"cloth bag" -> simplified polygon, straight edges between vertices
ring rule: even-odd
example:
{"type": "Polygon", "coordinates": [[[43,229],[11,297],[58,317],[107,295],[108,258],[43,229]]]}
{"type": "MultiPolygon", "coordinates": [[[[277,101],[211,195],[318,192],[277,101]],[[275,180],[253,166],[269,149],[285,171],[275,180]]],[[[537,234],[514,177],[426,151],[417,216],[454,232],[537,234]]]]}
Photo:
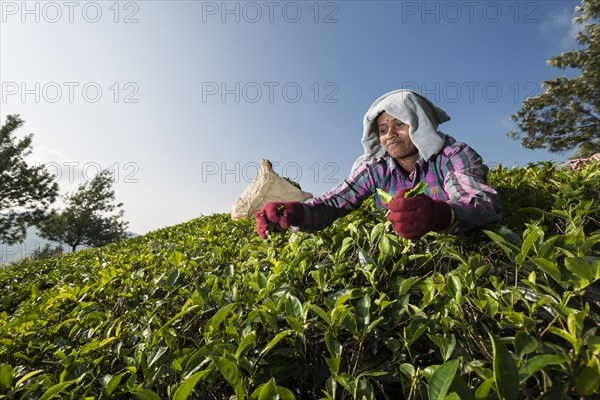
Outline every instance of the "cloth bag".
{"type": "Polygon", "coordinates": [[[253,217],[255,213],[261,210],[266,203],[274,201],[280,202],[295,201],[303,202],[313,197],[311,193],[305,192],[299,189],[291,183],[273,171],[271,161],[264,159],[260,163],[260,171],[256,177],[233,204],[231,210],[231,215],[232,219],[237,220],[253,217]]]}

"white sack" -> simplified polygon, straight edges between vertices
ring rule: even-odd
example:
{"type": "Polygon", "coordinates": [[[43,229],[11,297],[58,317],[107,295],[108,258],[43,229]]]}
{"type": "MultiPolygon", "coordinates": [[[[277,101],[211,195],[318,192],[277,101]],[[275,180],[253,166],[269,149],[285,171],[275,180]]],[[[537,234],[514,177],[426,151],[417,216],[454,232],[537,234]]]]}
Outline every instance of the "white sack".
{"type": "Polygon", "coordinates": [[[294,201],[303,202],[313,197],[311,193],[305,192],[299,189],[273,171],[271,161],[264,159],[260,163],[261,169],[258,175],[249,185],[235,202],[232,206],[231,213],[232,219],[237,220],[253,217],[255,213],[261,210],[263,206],[269,202],[275,201],[279,202],[294,201]]]}

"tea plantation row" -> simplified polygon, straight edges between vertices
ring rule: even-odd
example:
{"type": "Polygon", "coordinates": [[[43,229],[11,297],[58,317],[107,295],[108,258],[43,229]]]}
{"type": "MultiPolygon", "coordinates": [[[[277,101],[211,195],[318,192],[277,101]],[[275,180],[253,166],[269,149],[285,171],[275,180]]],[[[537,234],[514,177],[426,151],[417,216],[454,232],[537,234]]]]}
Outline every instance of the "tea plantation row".
{"type": "Polygon", "coordinates": [[[254,233],[254,220],[235,222],[226,215],[212,215],[101,248],[85,250],[38,262],[23,261],[0,270],[0,399],[309,399],[528,399],[597,398],[600,382],[600,244],[600,167],[593,165],[579,171],[556,171],[551,163],[511,169],[496,167],[489,178],[503,200],[502,224],[466,238],[431,233],[414,243],[399,238],[370,200],[359,210],[317,234],[286,232],[263,241],[254,233]]]}

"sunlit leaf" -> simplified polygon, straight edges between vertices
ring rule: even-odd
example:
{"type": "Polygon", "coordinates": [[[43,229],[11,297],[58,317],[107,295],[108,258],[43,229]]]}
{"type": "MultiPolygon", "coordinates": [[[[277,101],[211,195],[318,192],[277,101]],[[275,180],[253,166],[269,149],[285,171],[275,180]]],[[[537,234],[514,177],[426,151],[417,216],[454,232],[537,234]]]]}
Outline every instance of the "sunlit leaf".
{"type": "Polygon", "coordinates": [[[223,357],[217,357],[213,356],[211,359],[217,367],[223,376],[232,387],[234,390],[238,399],[243,400],[245,397],[245,391],[243,382],[239,371],[235,364],[231,361],[223,357]]]}
{"type": "Polygon", "coordinates": [[[40,400],[45,400],[49,399],[63,390],[72,385],[76,382],[74,381],[65,381],[67,382],[62,382],[54,385],[47,389],[42,395],[39,399],[40,400]]]}
{"type": "Polygon", "coordinates": [[[7,364],[3,364],[0,368],[0,387],[5,388],[5,389],[9,388],[15,376],[15,374],[13,370],[10,365],[7,364]]]}
{"type": "Polygon", "coordinates": [[[405,193],[404,197],[407,198],[415,197],[424,194],[426,188],[427,188],[428,184],[425,182],[419,182],[417,185],[410,190],[405,193]]]}
{"type": "Polygon", "coordinates": [[[110,396],[118,386],[120,383],[125,373],[122,373],[115,376],[108,375],[103,378],[105,382],[105,390],[106,394],[110,396]]]}
{"type": "Polygon", "coordinates": [[[212,371],[210,369],[202,371],[193,374],[180,384],[178,388],[173,395],[172,400],[186,400],[193,390],[199,380],[206,376],[206,375],[212,371]]]}
{"type": "Polygon", "coordinates": [[[208,329],[209,332],[218,328],[219,326],[224,320],[233,308],[236,305],[232,303],[224,306],[218,310],[215,314],[209,321],[206,326],[205,333],[208,329]]]}
{"type": "Polygon", "coordinates": [[[298,320],[302,320],[303,310],[302,304],[298,298],[288,293],[286,299],[285,305],[286,315],[297,318],[298,320]]]}
{"type": "Polygon", "coordinates": [[[543,355],[535,356],[528,360],[523,365],[519,370],[519,381],[524,382],[528,378],[540,370],[547,366],[552,365],[559,365],[568,362],[564,355],[556,354],[545,354],[543,355]]]}
{"type": "Polygon", "coordinates": [[[459,360],[453,360],[445,363],[438,367],[429,380],[428,391],[428,395],[430,399],[444,399],[457,371],[459,364],[459,360]]]}
{"type": "Polygon", "coordinates": [[[377,193],[380,197],[384,203],[384,204],[388,204],[393,198],[393,196],[385,191],[379,188],[377,188],[377,193]]]}
{"type": "Polygon", "coordinates": [[[358,302],[356,306],[356,318],[360,328],[365,332],[370,322],[370,312],[371,300],[369,295],[365,294],[358,302]]]}
{"type": "Polygon", "coordinates": [[[167,285],[170,287],[174,287],[178,280],[181,274],[181,272],[179,268],[175,268],[168,274],[167,281],[167,285]]]}
{"type": "Polygon", "coordinates": [[[34,376],[44,372],[44,370],[34,370],[36,371],[32,371],[26,374],[17,381],[15,385],[17,388],[26,381],[34,376]]]}
{"type": "Polygon", "coordinates": [[[272,339],[269,342],[261,351],[258,358],[260,359],[261,358],[274,347],[285,337],[289,335],[293,331],[287,330],[279,333],[272,339]]]}
{"type": "Polygon", "coordinates": [[[275,381],[273,378],[267,382],[262,388],[259,394],[258,399],[259,400],[279,400],[279,393],[278,395],[276,388],[275,381]]]}

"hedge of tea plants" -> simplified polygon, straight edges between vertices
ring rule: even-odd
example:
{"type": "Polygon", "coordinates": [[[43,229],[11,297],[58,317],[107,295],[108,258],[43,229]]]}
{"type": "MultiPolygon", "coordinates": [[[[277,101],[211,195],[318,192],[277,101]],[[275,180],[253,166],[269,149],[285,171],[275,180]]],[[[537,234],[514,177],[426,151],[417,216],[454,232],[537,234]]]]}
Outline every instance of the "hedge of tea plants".
{"type": "Polygon", "coordinates": [[[600,167],[593,164],[580,171],[558,171],[551,163],[545,163],[521,168],[495,167],[489,178],[503,200],[502,224],[462,237],[431,233],[415,243],[399,238],[372,201],[320,233],[286,232],[261,240],[254,231],[254,220],[234,222],[225,214],[207,216],[101,248],[85,250],[42,261],[21,261],[0,270],[0,399],[468,399],[567,399],[598,398],[600,379],[600,167]]]}

